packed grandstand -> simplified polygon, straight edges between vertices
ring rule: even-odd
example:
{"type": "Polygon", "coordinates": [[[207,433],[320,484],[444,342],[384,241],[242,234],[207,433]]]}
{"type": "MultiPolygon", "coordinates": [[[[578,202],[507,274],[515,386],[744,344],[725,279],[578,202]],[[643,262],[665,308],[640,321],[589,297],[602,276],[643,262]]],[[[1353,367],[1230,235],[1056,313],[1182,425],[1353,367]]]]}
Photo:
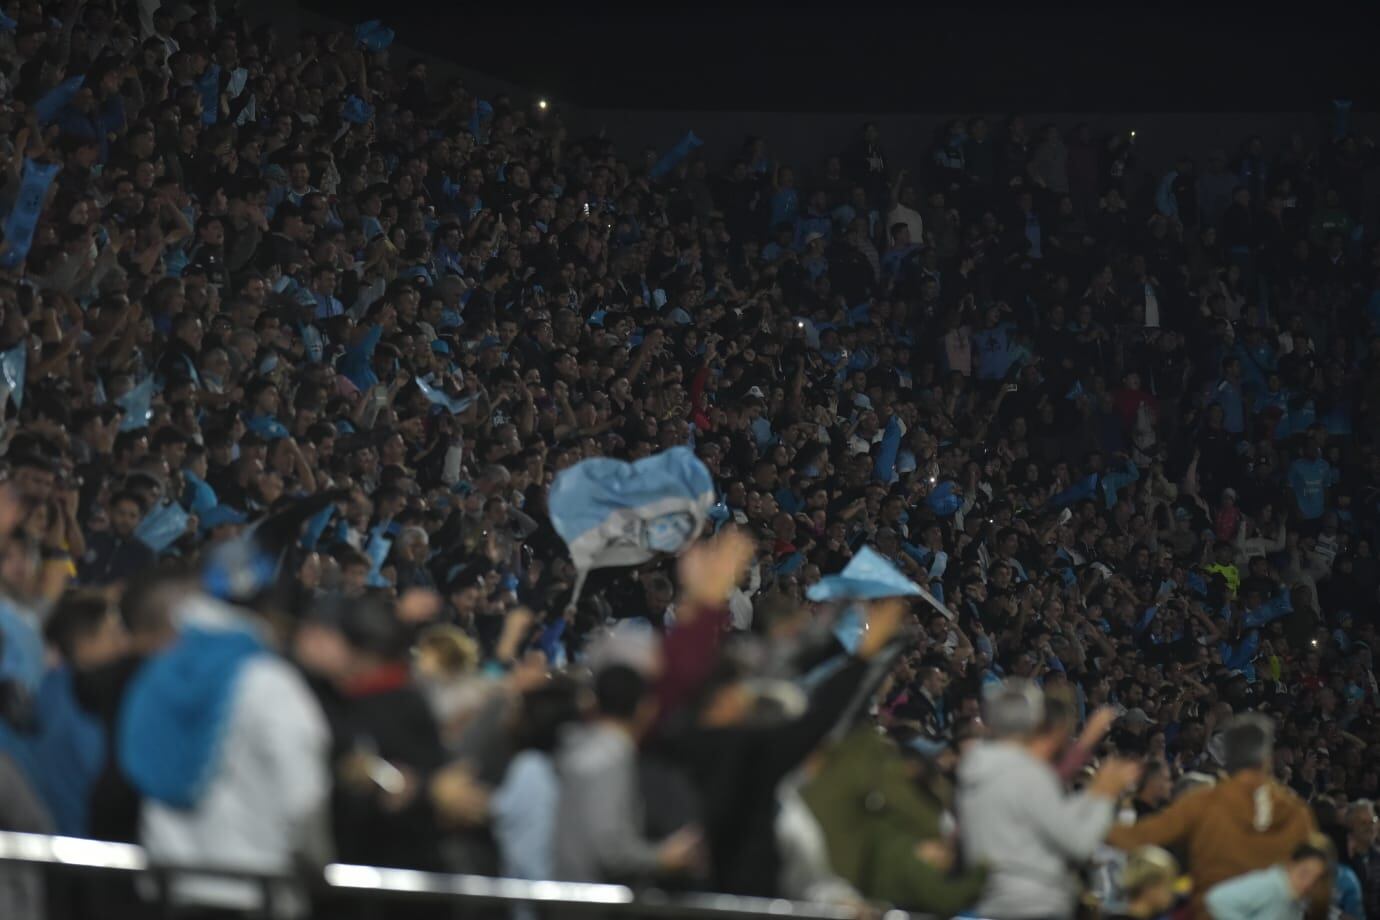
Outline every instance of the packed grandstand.
{"type": "MultiPolygon", "coordinates": [[[[1380,916],[1374,799],[1380,795],[1380,693],[1373,667],[1380,506],[1380,253],[1373,206],[1374,145],[1339,122],[1330,136],[1187,152],[1172,168],[1146,172],[1131,134],[979,116],[949,124],[922,159],[894,157],[874,124],[827,162],[803,162],[759,137],[726,151],[689,136],[655,152],[568,132],[559,111],[534,97],[483,97],[399,51],[383,23],[294,35],[197,6],[19,0],[0,4],[0,388],[4,394],[0,511],[0,829],[140,843],[156,861],[275,874],[328,861],[523,878],[598,881],[1009,920],[1074,916],[1380,916]]],[[[141,892],[118,883],[64,883],[0,866],[0,917],[139,916],[141,892]]],[[[261,886],[196,876],[176,880],[172,900],[190,916],[246,916],[265,909],[261,886]]],[[[376,916],[301,888],[271,900],[280,916],[376,916]]]]}

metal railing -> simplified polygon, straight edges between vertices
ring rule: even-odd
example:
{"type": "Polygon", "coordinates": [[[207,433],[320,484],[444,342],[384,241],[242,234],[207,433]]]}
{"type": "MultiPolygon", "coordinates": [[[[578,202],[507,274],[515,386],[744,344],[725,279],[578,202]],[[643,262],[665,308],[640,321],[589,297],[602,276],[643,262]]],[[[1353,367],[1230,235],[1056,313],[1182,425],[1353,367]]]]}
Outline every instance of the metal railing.
{"type": "MultiPolygon", "coordinates": [[[[381,900],[424,898],[462,904],[528,904],[567,911],[636,917],[720,918],[724,920],[775,918],[802,920],[852,920],[859,915],[857,909],[842,906],[720,894],[669,894],[654,890],[637,892],[625,885],[512,879],[462,874],[449,874],[336,863],[329,864],[317,875],[305,878],[184,865],[157,865],[140,846],[76,838],[0,831],[0,865],[28,865],[56,871],[115,874],[154,879],[161,898],[166,898],[170,880],[185,876],[207,876],[259,884],[266,893],[261,915],[270,916],[273,888],[287,884],[381,900]]],[[[922,920],[917,916],[893,909],[880,915],[885,920],[922,920]]]]}

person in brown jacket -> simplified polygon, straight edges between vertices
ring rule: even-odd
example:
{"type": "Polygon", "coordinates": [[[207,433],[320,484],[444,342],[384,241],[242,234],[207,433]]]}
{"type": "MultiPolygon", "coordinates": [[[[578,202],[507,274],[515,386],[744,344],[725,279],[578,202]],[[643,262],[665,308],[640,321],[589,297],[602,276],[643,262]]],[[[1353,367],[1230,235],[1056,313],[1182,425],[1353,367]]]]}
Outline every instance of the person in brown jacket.
{"type": "MultiPolygon", "coordinates": [[[[1271,776],[1273,757],[1273,723],[1264,716],[1249,714],[1234,718],[1223,731],[1223,758],[1228,777],[1217,785],[1189,792],[1164,810],[1132,825],[1115,826],[1108,836],[1108,843],[1124,851],[1149,844],[1178,849],[1187,856],[1187,870],[1193,881],[1192,916],[1205,920],[1211,916],[1202,902],[1206,891],[1225,880],[1286,861],[1300,844],[1319,829],[1309,805],[1271,776]]],[[[1313,897],[1309,916],[1326,917],[1329,893],[1324,883],[1313,897]]]]}

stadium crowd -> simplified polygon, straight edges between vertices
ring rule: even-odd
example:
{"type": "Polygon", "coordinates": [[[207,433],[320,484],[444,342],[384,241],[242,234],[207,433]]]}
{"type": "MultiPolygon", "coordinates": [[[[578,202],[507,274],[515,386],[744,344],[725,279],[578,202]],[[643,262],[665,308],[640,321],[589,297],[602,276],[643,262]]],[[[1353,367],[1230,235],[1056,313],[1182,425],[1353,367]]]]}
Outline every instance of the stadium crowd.
{"type": "MultiPolygon", "coordinates": [[[[0,522],[0,827],[142,843],[159,860],[277,872],[322,861],[648,885],[1007,918],[1067,917],[1097,901],[1108,916],[1380,917],[1380,726],[1373,660],[1380,505],[1380,250],[1370,140],[1345,133],[1187,155],[1161,175],[1138,164],[1134,135],[978,117],[948,125],[923,162],[900,162],[872,124],[827,163],[803,163],[753,137],[739,150],[618,150],[613,139],[569,135],[557,109],[520,98],[484,98],[391,51],[382,25],[288,37],[198,3],[126,10],[103,0],[1,2],[0,385],[5,394],[0,522]],[[721,495],[706,538],[678,557],[593,572],[574,603],[575,570],[547,512],[552,476],[594,456],[636,460],[689,444],[721,495]],[[850,563],[906,588],[848,596],[850,563]]],[[[45,891],[25,869],[0,869],[0,916],[134,916],[136,892],[97,884],[45,891]]],[[[174,886],[189,916],[233,916],[258,907],[260,888],[196,876],[174,886]]],[[[290,886],[272,904],[282,916],[375,916],[364,902],[309,904],[290,886]]]]}

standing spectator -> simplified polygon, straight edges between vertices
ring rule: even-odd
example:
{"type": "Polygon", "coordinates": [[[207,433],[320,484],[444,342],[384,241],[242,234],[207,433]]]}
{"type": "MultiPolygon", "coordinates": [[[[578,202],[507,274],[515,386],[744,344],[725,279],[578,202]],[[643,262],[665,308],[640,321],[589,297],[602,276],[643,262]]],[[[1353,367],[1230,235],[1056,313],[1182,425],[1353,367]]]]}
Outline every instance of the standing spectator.
{"type": "MultiPolygon", "coordinates": [[[[1221,883],[1253,871],[1266,869],[1289,857],[1318,831],[1316,821],[1306,804],[1270,775],[1274,754],[1274,726],[1264,716],[1248,715],[1235,718],[1225,726],[1220,736],[1222,764],[1229,776],[1215,786],[1185,795],[1164,810],[1133,825],[1114,828],[1107,840],[1123,850],[1149,844],[1182,848],[1187,855],[1186,869],[1194,882],[1194,915],[1207,918],[1211,909],[1202,898],[1221,883]]],[[[1326,892],[1314,902],[1326,904],[1326,892]]]]}
{"type": "Polygon", "coordinates": [[[1206,892],[1205,902],[1208,913],[1215,920],[1303,920],[1311,892],[1326,876],[1335,858],[1330,842],[1317,834],[1311,839],[1295,848],[1287,861],[1277,866],[1250,872],[1214,886],[1206,892]]]}
{"type": "Polygon", "coordinates": [[[1139,775],[1140,766],[1124,760],[1109,760],[1080,794],[1068,795],[1061,786],[1053,760],[1068,742],[1076,719],[1071,699],[1044,693],[1030,681],[1011,679],[989,691],[984,703],[984,714],[992,739],[978,744],[960,763],[957,809],[963,818],[960,830],[966,860],[989,869],[989,881],[977,906],[978,915],[1003,920],[1071,916],[1078,897],[1078,882],[1069,867],[1088,860],[1111,828],[1117,800],[1139,775]]]}

